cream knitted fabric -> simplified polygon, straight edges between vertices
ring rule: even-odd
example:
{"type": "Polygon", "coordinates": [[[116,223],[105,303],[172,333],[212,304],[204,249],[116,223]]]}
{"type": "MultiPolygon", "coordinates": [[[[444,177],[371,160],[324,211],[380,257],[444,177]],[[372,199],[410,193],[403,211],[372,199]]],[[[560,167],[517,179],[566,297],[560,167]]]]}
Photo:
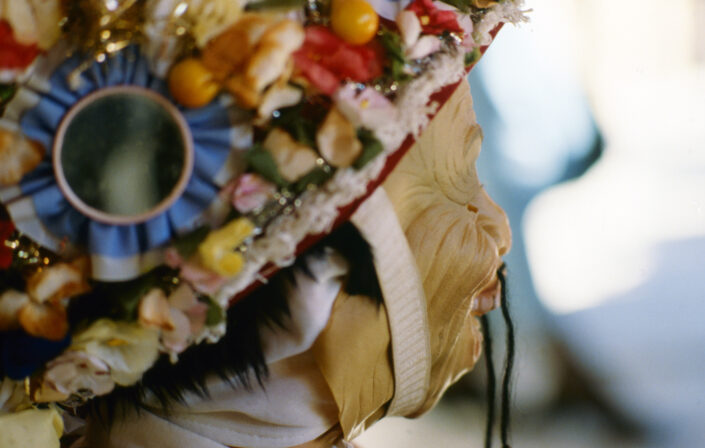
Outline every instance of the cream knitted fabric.
{"type": "Polygon", "coordinates": [[[379,188],[353,215],[352,220],[374,249],[375,265],[383,294],[391,332],[393,366],[395,381],[395,393],[386,415],[406,416],[419,409],[426,398],[429,386],[431,359],[425,296],[423,286],[411,251],[392,205],[383,188],[379,188]]]}

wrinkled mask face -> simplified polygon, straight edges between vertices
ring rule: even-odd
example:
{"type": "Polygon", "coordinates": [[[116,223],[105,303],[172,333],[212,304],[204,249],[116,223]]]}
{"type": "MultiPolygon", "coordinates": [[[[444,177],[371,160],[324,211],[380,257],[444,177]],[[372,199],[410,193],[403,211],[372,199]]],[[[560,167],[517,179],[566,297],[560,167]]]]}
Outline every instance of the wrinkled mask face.
{"type": "MultiPolygon", "coordinates": [[[[432,349],[434,353],[441,351],[471,325],[473,334],[480,330],[470,315],[480,315],[498,305],[498,286],[496,271],[501,265],[501,258],[511,247],[511,235],[506,214],[489,197],[479,181],[475,165],[480,150],[482,135],[474,115],[468,83],[461,83],[451,99],[446,103],[414,146],[386,182],[384,186],[394,206],[415,258],[427,297],[432,349]]],[[[479,355],[478,349],[474,361],[479,355]]]]}

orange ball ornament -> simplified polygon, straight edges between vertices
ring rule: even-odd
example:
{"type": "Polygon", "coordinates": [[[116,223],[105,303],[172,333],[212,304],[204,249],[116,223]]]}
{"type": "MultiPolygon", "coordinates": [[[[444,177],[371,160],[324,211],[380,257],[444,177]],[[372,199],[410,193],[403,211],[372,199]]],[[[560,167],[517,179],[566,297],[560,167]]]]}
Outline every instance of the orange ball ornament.
{"type": "Polygon", "coordinates": [[[350,44],[359,45],[365,44],[371,40],[375,35],[378,29],[379,23],[379,17],[373,7],[366,0],[333,0],[331,7],[331,26],[335,34],[350,44]]]}
{"type": "Polygon", "coordinates": [[[172,67],[168,77],[168,85],[170,93],[176,102],[184,106],[191,108],[195,108],[202,107],[210,103],[220,91],[220,85],[214,81],[212,74],[199,59],[193,58],[189,58],[181,61],[172,67]]]}

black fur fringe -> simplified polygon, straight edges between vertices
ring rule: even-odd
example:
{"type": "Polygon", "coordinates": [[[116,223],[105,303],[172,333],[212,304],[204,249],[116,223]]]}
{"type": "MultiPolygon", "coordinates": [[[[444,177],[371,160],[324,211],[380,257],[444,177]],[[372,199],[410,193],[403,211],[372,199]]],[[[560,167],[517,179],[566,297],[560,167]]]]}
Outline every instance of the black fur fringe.
{"type": "MultiPolygon", "coordinates": [[[[227,334],[216,344],[205,343],[189,348],[180,355],[178,364],[171,364],[167,356],[162,356],[153,368],[149,370],[137,385],[130,387],[118,387],[109,395],[91,400],[86,411],[107,427],[118,418],[124,417],[128,411],[139,411],[146,407],[145,399],[149,395],[155,397],[166,414],[175,403],[183,403],[186,393],[192,393],[207,398],[209,394],[206,384],[207,377],[215,375],[235,387],[253,388],[256,382],[261,388],[268,374],[261,343],[259,329],[263,325],[279,327],[286,332],[285,324],[289,311],[285,293],[287,286],[294,283],[294,270],[302,270],[310,275],[303,256],[299,257],[294,265],[278,272],[264,285],[231,307],[227,314],[227,334]]],[[[344,256],[350,265],[347,279],[344,284],[345,291],[352,295],[363,295],[371,298],[378,304],[382,304],[382,294],[374,266],[371,248],[352,223],[346,223],[315,245],[306,255],[322,254],[326,247],[332,248],[344,256]]]]}

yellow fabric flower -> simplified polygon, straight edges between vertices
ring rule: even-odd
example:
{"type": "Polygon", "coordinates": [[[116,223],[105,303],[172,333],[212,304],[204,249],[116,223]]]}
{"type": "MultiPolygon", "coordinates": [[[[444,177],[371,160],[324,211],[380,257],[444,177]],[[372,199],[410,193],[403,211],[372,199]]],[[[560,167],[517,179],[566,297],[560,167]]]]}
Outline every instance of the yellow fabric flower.
{"type": "Polygon", "coordinates": [[[63,421],[55,408],[45,410],[30,409],[19,412],[0,415],[0,448],[34,447],[43,448],[60,448],[60,438],[63,433],[63,421]]]}
{"type": "Polygon", "coordinates": [[[102,361],[110,367],[110,376],[118,385],[127,386],[134,384],[142,377],[143,373],[153,365],[159,354],[159,330],[155,328],[146,328],[136,323],[118,322],[107,319],[100,319],[85,330],[75,336],[71,349],[84,352],[102,361]]]}
{"type": "Polygon", "coordinates": [[[236,249],[245,239],[253,233],[254,229],[254,225],[247,218],[239,218],[232,221],[220,229],[211,232],[200,245],[198,251],[203,265],[207,268],[223,276],[232,276],[236,274],[241,270],[244,263],[244,259],[241,253],[237,252],[236,249]]]}
{"type": "Polygon", "coordinates": [[[498,3],[498,1],[496,0],[471,0],[471,5],[477,8],[488,8],[498,3]]]}

